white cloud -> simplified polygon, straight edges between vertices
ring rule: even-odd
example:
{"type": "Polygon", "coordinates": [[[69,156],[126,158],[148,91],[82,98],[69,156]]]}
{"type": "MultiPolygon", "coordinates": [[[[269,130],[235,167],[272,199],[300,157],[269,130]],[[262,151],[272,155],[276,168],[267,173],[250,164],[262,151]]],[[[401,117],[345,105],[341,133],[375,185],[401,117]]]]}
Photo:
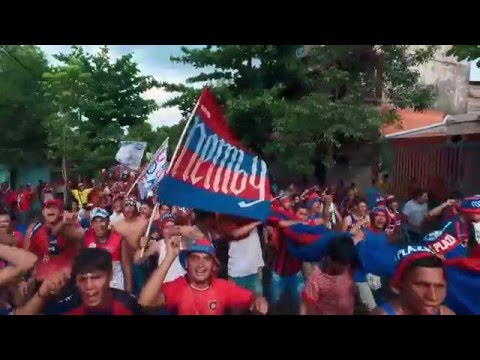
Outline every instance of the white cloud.
{"type": "MultiPolygon", "coordinates": [[[[154,128],[161,126],[170,126],[175,124],[179,122],[182,118],[180,110],[176,107],[171,108],[161,108],[150,115],[148,121],[154,128]]],[[[176,95],[173,93],[168,93],[164,90],[159,88],[154,88],[147,91],[143,96],[147,99],[155,100],[157,104],[161,107],[164,102],[170,99],[176,95]]]]}
{"type": "MultiPolygon", "coordinates": [[[[174,68],[172,64],[152,61],[152,57],[155,57],[155,53],[151,51],[153,47],[158,50],[162,50],[164,56],[168,47],[162,46],[132,46],[115,45],[109,46],[112,59],[116,59],[121,56],[129,52],[133,52],[133,58],[137,63],[142,74],[153,76],[158,82],[184,83],[188,77],[190,77],[199,72],[187,67],[183,68],[174,68]]],[[[180,110],[176,107],[172,108],[161,108],[150,115],[147,121],[155,128],[159,126],[170,126],[179,122],[182,119],[180,110]]],[[[157,104],[161,107],[165,102],[178,94],[168,93],[162,89],[155,88],[148,91],[144,94],[144,98],[155,100],[157,104]]],[[[56,62],[52,55],[61,52],[69,52],[71,45],[39,45],[45,52],[50,62],[54,63],[56,62]]],[[[91,53],[96,53],[102,45],[82,45],[86,52],[91,53]]]]}
{"type": "MultiPolygon", "coordinates": [[[[179,122],[182,118],[180,109],[176,107],[169,108],[161,108],[150,115],[148,122],[155,128],[159,126],[170,126],[179,122]]],[[[193,74],[189,72],[176,69],[166,68],[158,68],[146,73],[153,75],[157,81],[161,82],[184,83],[186,79],[193,74]]],[[[147,91],[144,95],[145,98],[155,100],[160,107],[168,100],[179,94],[177,93],[169,93],[161,88],[154,88],[147,91]]]]}

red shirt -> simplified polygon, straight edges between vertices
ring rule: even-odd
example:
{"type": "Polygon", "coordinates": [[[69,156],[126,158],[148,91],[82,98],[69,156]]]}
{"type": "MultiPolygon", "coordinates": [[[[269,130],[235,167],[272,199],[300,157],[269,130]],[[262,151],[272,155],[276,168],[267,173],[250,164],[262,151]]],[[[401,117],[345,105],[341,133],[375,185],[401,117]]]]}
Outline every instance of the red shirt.
{"type": "Polygon", "coordinates": [[[111,231],[108,240],[104,243],[97,242],[93,229],[90,229],[85,232],[85,248],[102,248],[108,251],[112,256],[113,261],[121,261],[122,240],[122,236],[118,233],[114,231],[111,231]]]}
{"type": "Polygon", "coordinates": [[[95,208],[96,207],[100,207],[102,202],[102,197],[100,196],[100,192],[96,189],[92,189],[88,195],[88,202],[93,204],[95,208]]]}
{"type": "Polygon", "coordinates": [[[49,254],[50,241],[49,232],[46,225],[41,224],[31,237],[29,250],[36,255],[39,259],[36,265],[36,276],[37,280],[42,281],[52,272],[60,271],[71,268],[75,255],[76,257],[77,249],[76,244],[67,241],[61,237],[51,238],[56,240],[56,246],[60,249],[59,254],[49,254]]]}
{"type": "Polygon", "coordinates": [[[19,193],[18,200],[18,207],[20,212],[23,212],[30,211],[32,207],[32,204],[34,200],[34,196],[36,196],[30,191],[24,190],[19,193]]]}
{"type": "Polygon", "coordinates": [[[17,206],[17,193],[14,191],[10,189],[7,190],[0,193],[0,202],[4,202],[3,203],[7,208],[12,209],[16,208],[17,206]]]}
{"type": "Polygon", "coordinates": [[[349,272],[334,276],[324,273],[316,265],[306,283],[305,288],[302,294],[303,299],[311,305],[314,309],[314,313],[309,315],[353,315],[355,302],[355,285],[352,274],[349,272]]]}
{"type": "Polygon", "coordinates": [[[254,296],[252,292],[241,287],[232,282],[217,278],[213,279],[208,289],[202,291],[194,289],[190,286],[185,277],[180,277],[173,281],[164,284],[162,291],[166,299],[166,306],[169,312],[181,315],[224,315],[228,309],[248,310],[254,298],[254,296]]]}

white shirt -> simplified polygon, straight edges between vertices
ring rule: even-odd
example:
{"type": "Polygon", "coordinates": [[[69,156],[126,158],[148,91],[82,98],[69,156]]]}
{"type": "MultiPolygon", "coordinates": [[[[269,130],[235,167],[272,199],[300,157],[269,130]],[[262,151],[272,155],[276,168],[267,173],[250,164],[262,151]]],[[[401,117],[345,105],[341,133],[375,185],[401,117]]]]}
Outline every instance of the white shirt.
{"type": "Polygon", "coordinates": [[[264,263],[260,241],[257,228],[254,228],[250,233],[248,237],[244,239],[236,241],[229,241],[229,248],[228,273],[229,277],[244,277],[258,273],[258,269],[264,266],[264,263]]]}
{"type": "Polygon", "coordinates": [[[109,221],[110,219],[110,224],[113,225],[116,223],[120,222],[120,221],[124,220],[124,216],[123,213],[119,213],[119,214],[114,211],[110,216],[109,221]]]}
{"type": "MultiPolygon", "coordinates": [[[[186,272],[181,265],[179,259],[179,257],[177,256],[167,273],[165,278],[164,283],[176,280],[178,278],[183,276],[187,273],[186,272]]],[[[163,261],[166,256],[166,244],[164,239],[163,239],[158,242],[159,246],[159,264],[163,261]]]]}
{"type": "Polygon", "coordinates": [[[414,226],[419,227],[427,215],[428,211],[428,204],[420,204],[414,200],[409,200],[404,206],[402,213],[407,216],[409,224],[414,226]]]}

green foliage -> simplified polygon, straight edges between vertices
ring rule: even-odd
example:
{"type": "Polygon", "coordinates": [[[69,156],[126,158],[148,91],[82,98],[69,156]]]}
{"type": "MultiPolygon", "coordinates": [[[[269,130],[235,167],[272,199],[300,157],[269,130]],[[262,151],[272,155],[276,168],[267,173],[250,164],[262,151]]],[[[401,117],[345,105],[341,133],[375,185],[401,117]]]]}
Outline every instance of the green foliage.
{"type": "MultiPolygon", "coordinates": [[[[447,53],[447,55],[452,56],[456,56],[458,60],[462,61],[463,60],[471,61],[475,60],[480,59],[480,45],[453,45],[453,46],[447,53]]],[[[480,61],[477,61],[477,66],[480,66],[480,61]]]]}
{"type": "Polygon", "coordinates": [[[44,74],[44,84],[50,99],[57,109],[57,113],[48,123],[50,138],[50,156],[54,159],[62,158],[64,150],[68,160],[72,161],[82,174],[93,174],[96,170],[110,166],[114,161],[114,156],[118,148],[118,142],[124,138],[143,137],[141,141],[155,142],[150,125],[145,122],[150,114],[158,108],[154,101],[142,98],[142,94],[158,84],[152,77],[141,75],[137,65],[132,59],[131,53],[112,61],[107,47],[102,47],[98,53],[93,55],[85,53],[82,47],[73,46],[71,53],[54,55],[60,63],[49,72],[44,74]],[[63,143],[64,127],[66,127],[66,147],[63,143]]]}
{"type": "Polygon", "coordinates": [[[380,125],[396,120],[395,110],[382,114],[378,109],[378,104],[370,105],[368,99],[374,98],[380,85],[392,104],[401,108],[408,107],[424,109],[433,103],[433,93],[431,89],[418,84],[419,75],[415,67],[431,59],[437,47],[429,45],[412,53],[406,45],[332,45],[314,46],[306,59],[297,57],[299,45],[211,45],[201,49],[182,48],[183,56],[172,58],[172,62],[190,64],[204,72],[186,81],[190,85],[162,83],[164,90],[180,94],[165,103],[164,107],[179,106],[185,119],[190,114],[203,85],[211,86],[221,105],[225,107],[227,118],[234,131],[244,143],[267,160],[277,160],[292,173],[308,174],[312,172],[312,160],[320,159],[331,165],[333,150],[345,142],[378,138],[380,125]]]}
{"type": "Polygon", "coordinates": [[[44,54],[37,46],[27,45],[2,45],[0,49],[0,157],[0,163],[14,166],[38,164],[44,163],[46,159],[47,143],[47,134],[43,124],[52,112],[52,107],[45,97],[41,81],[43,73],[48,70],[48,63],[44,54]]]}

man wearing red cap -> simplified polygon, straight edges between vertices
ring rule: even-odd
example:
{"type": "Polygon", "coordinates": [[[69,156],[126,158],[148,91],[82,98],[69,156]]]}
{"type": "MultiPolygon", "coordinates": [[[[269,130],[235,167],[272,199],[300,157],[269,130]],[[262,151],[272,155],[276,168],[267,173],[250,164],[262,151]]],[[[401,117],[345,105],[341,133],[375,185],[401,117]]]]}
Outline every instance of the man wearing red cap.
{"type": "Polygon", "coordinates": [[[73,216],[66,214],[62,221],[63,205],[62,200],[54,199],[50,199],[44,203],[42,213],[43,217],[42,221],[30,225],[27,230],[24,241],[24,248],[34,253],[39,259],[36,268],[36,280],[39,282],[43,281],[49,273],[62,270],[67,270],[71,269],[74,257],[82,244],[77,241],[60,235],[63,231],[64,226],[75,226],[73,216]]]}
{"type": "Polygon", "coordinates": [[[187,246],[184,250],[180,250],[181,237],[170,237],[167,241],[167,255],[157,270],[153,273],[140,294],[139,303],[146,307],[158,307],[165,306],[170,313],[177,313],[181,315],[222,315],[230,311],[246,311],[250,310],[262,314],[266,314],[268,310],[268,305],[264,297],[256,297],[252,292],[241,287],[232,282],[217,278],[215,274],[219,267],[219,263],[215,255],[215,249],[208,239],[187,242],[187,246]],[[178,255],[180,262],[187,272],[185,276],[164,284],[165,275],[178,255]]]}
{"type": "Polygon", "coordinates": [[[399,296],[394,300],[376,308],[370,313],[373,315],[455,315],[450,309],[442,305],[446,297],[447,292],[445,271],[443,261],[438,257],[434,253],[430,248],[423,246],[409,246],[398,251],[397,256],[397,267],[391,285],[398,292],[399,296]]]}

